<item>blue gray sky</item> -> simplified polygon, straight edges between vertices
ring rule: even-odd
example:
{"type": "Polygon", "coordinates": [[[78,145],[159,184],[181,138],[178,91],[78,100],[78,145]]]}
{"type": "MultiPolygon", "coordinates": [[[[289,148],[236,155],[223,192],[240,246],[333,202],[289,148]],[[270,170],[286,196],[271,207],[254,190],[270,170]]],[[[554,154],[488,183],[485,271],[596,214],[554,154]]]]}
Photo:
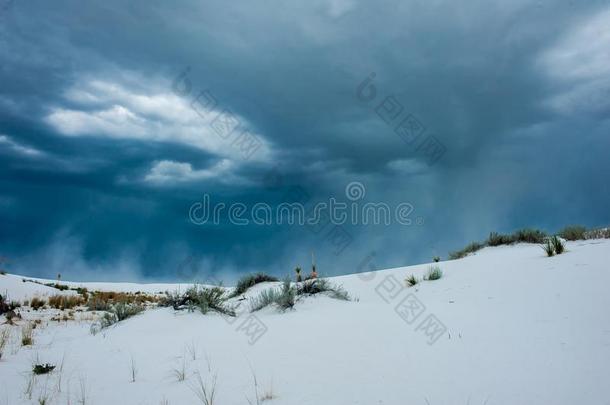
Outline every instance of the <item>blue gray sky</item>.
{"type": "Polygon", "coordinates": [[[576,1],[392,1],[314,0],[306,2],[146,1],[0,1],[0,254],[10,258],[9,271],[50,278],[61,272],[64,279],[119,280],[221,279],[229,283],[243,272],[262,271],[284,276],[297,265],[308,267],[312,250],[322,275],[346,274],[360,270],[374,252],[373,267],[384,268],[424,262],[486,236],[490,230],[509,231],[528,225],[554,231],[567,224],[602,225],[610,224],[610,158],[610,2],[604,0],[576,1]],[[413,204],[412,225],[343,226],[350,243],[338,250],[334,230],[281,225],[192,224],[188,217],[189,207],[207,193],[213,201],[276,204],[304,191],[311,200],[345,199],[346,184],[359,181],[367,190],[363,201],[413,204]],[[413,117],[423,130],[421,137],[435,137],[445,152],[435,161],[395,133],[396,121],[385,122],[377,107],[389,98],[394,109],[384,116],[413,117]],[[213,120],[225,111],[261,145],[247,160],[233,138],[220,136],[213,120]],[[375,100],[363,102],[357,87],[374,72],[375,100]]]}

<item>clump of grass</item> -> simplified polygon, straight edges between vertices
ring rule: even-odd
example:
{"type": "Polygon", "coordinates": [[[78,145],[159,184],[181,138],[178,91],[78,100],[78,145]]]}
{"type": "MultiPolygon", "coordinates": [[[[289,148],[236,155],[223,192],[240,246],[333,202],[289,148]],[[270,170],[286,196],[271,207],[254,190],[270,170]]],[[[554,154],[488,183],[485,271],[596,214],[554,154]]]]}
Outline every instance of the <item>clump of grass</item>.
{"type": "Polygon", "coordinates": [[[286,310],[294,307],[296,295],[296,287],[291,286],[290,279],[288,278],[284,280],[280,289],[271,288],[263,291],[256,297],[253,300],[251,308],[251,312],[257,311],[267,306],[274,304],[281,310],[286,310]]]}
{"type": "Polygon", "coordinates": [[[438,266],[431,266],[426,274],[424,278],[424,280],[432,281],[440,279],[443,275],[443,273],[440,267],[438,266]]]}
{"type": "Polygon", "coordinates": [[[21,330],[21,342],[22,346],[28,346],[33,344],[33,332],[34,326],[30,323],[28,323],[28,324],[22,327],[21,330]]]}
{"type": "Polygon", "coordinates": [[[488,246],[497,246],[509,244],[513,243],[513,236],[509,235],[500,234],[496,232],[491,232],[488,238],[487,243],[488,246]]]}
{"type": "Polygon", "coordinates": [[[107,328],[119,322],[134,316],[144,311],[145,307],[139,304],[134,304],[118,303],[110,308],[109,311],[105,312],[98,322],[91,325],[90,332],[94,335],[103,329],[107,328]]]}
{"type": "Polygon", "coordinates": [[[541,245],[541,248],[544,250],[548,257],[554,256],[555,252],[554,247],[550,239],[547,239],[545,243],[541,245]]]}
{"type": "Polygon", "coordinates": [[[83,294],[88,296],[87,306],[90,311],[108,311],[115,305],[120,303],[127,304],[138,304],[140,305],[148,303],[153,303],[159,300],[156,296],[152,295],[137,293],[131,293],[107,291],[99,291],[89,292],[84,289],[83,294]]]}
{"type": "Polygon", "coordinates": [[[610,227],[606,228],[592,229],[586,231],[584,234],[585,239],[599,239],[610,238],[610,227]]]}
{"type": "Polygon", "coordinates": [[[198,285],[194,285],[188,289],[183,293],[176,292],[172,293],[166,293],[166,297],[158,304],[161,306],[172,307],[176,310],[188,309],[192,312],[197,307],[204,315],[211,311],[231,316],[236,316],[234,308],[226,304],[228,298],[223,288],[218,286],[212,287],[206,287],[198,285]]]}
{"type": "Polygon", "coordinates": [[[275,277],[271,276],[264,273],[257,273],[246,275],[239,279],[234,291],[231,293],[230,297],[235,297],[240,295],[246,292],[250,288],[255,285],[259,283],[266,282],[276,282],[279,280],[275,277]]]}
{"type": "Polygon", "coordinates": [[[209,381],[203,379],[200,373],[196,372],[195,374],[196,378],[196,382],[190,386],[199,401],[203,405],[214,405],[215,403],[216,390],[217,376],[216,374],[212,375],[209,381]]]}
{"type": "Polygon", "coordinates": [[[561,239],[556,235],[554,235],[551,239],[551,243],[554,251],[556,254],[560,254],[564,252],[565,250],[565,246],[561,239]]]}
{"type": "Polygon", "coordinates": [[[463,249],[462,250],[451,252],[448,257],[452,260],[459,259],[467,256],[472,253],[474,253],[479,250],[486,246],[485,245],[485,244],[477,242],[472,242],[463,249]]]}
{"type": "Polygon", "coordinates": [[[405,279],[405,281],[408,287],[410,287],[414,286],[419,283],[419,281],[412,273],[410,276],[405,279]]]}
{"type": "Polygon", "coordinates": [[[33,297],[30,301],[30,307],[34,310],[38,310],[46,305],[46,301],[44,299],[37,297],[33,297]]]}
{"type": "Polygon", "coordinates": [[[349,300],[349,294],[344,290],[342,286],[338,286],[334,285],[325,279],[312,279],[304,281],[303,283],[297,285],[296,292],[296,296],[303,295],[313,295],[321,293],[325,293],[332,298],[343,300],[349,300]]]}
{"type": "Polygon", "coordinates": [[[515,242],[532,243],[543,243],[546,236],[546,232],[536,229],[525,228],[527,229],[522,229],[517,231],[513,233],[512,237],[515,242]]]}
{"type": "Polygon", "coordinates": [[[559,236],[565,239],[570,241],[579,240],[585,240],[585,234],[587,230],[584,226],[576,225],[568,226],[564,228],[559,232],[559,236]]]}
{"type": "Polygon", "coordinates": [[[4,349],[6,345],[9,341],[11,334],[11,330],[8,326],[0,331],[0,358],[1,360],[4,349]]]}
{"type": "Polygon", "coordinates": [[[43,285],[57,289],[61,291],[65,291],[69,289],[70,288],[66,285],[64,285],[57,283],[44,283],[43,285]]]}
{"type": "Polygon", "coordinates": [[[40,375],[49,373],[53,370],[54,370],[56,366],[47,363],[45,364],[35,364],[33,368],[33,373],[37,375],[40,375]]]}
{"type": "Polygon", "coordinates": [[[79,295],[56,295],[49,297],[48,302],[51,307],[62,310],[71,309],[77,306],[83,305],[85,302],[84,298],[79,295]]]}

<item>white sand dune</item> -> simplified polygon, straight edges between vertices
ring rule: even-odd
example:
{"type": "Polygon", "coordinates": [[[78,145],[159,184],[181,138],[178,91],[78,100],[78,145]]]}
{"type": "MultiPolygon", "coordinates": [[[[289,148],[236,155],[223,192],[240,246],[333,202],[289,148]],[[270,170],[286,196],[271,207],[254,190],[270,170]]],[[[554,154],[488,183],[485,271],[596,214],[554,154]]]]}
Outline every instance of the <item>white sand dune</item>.
{"type": "MultiPolygon", "coordinates": [[[[13,330],[13,336],[0,362],[0,404],[35,404],[44,391],[51,394],[50,404],[78,404],[84,393],[86,404],[200,404],[193,390],[197,373],[208,383],[217,375],[215,405],[256,403],[252,371],[257,375],[259,397],[269,390],[275,397],[263,403],[280,405],[467,404],[610,404],[610,386],[606,385],[610,369],[610,293],[610,240],[568,241],[566,253],[548,259],[538,245],[525,244],[487,248],[465,259],[439,263],[445,275],[438,281],[425,281],[412,288],[405,288],[404,279],[412,273],[421,278],[430,264],[331,278],[358,299],[346,302],[322,296],[305,298],[291,311],[281,313],[269,307],[252,315],[243,310],[236,319],[162,308],[149,310],[92,336],[89,331],[90,320],[63,322],[49,321],[52,311],[24,311],[22,325],[29,319],[44,318],[35,330],[33,347],[20,347],[19,326],[2,325],[13,330]],[[24,392],[35,361],[59,365],[50,375],[36,377],[30,400],[24,392]],[[185,366],[186,381],[178,381],[174,372],[185,366]],[[137,370],[135,382],[130,381],[132,358],[137,370]],[[63,371],[58,370],[63,357],[63,371]]],[[[56,294],[57,290],[34,283],[24,283],[19,275],[0,276],[0,291],[20,300],[37,295],[56,294]]],[[[91,289],[154,292],[176,289],[177,285],[151,284],[75,283],[91,289]]],[[[268,282],[246,292],[247,298],[270,286],[268,282]]]]}

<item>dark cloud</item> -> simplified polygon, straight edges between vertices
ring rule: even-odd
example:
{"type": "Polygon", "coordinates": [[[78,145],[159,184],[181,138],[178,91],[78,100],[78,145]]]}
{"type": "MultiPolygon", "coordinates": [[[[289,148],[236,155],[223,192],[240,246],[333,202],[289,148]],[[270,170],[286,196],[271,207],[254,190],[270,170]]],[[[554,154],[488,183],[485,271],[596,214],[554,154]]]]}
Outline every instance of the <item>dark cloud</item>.
{"type": "Polygon", "coordinates": [[[0,246],[21,272],[49,277],[58,271],[86,278],[172,278],[185,260],[206,275],[262,270],[282,274],[307,261],[314,250],[323,269],[333,275],[352,271],[373,250],[378,266],[397,266],[428,260],[492,231],[533,225],[553,230],[567,223],[608,224],[608,139],[607,70],[583,71],[557,49],[578,50],[583,64],[595,68],[600,52],[579,31],[607,15],[605,2],[468,2],[385,1],[370,3],[347,0],[321,0],[298,5],[277,1],[262,5],[248,2],[192,1],[177,5],[159,1],[124,2],[12,2],[3,11],[0,33],[0,134],[6,138],[0,144],[0,246]],[[280,202],[293,186],[307,191],[313,201],[344,197],[345,186],[355,180],[367,187],[367,201],[411,202],[419,226],[346,226],[354,242],[337,257],[327,235],[289,226],[196,226],[188,222],[188,208],[206,192],[223,202],[280,202]],[[212,132],[209,121],[193,116],[188,106],[195,94],[206,89],[265,142],[265,152],[246,162],[234,147],[212,132]],[[374,110],[389,95],[401,104],[402,116],[411,114],[446,147],[446,154],[432,166],[421,152],[406,144],[374,110]],[[357,87],[373,71],[377,98],[367,103],[357,97],[357,87]],[[189,65],[190,95],[177,97],[170,84],[189,65]],[[146,180],[155,167],[172,179],[159,184],[146,180]],[[276,187],[268,187],[269,172],[282,177],[276,187]]]}

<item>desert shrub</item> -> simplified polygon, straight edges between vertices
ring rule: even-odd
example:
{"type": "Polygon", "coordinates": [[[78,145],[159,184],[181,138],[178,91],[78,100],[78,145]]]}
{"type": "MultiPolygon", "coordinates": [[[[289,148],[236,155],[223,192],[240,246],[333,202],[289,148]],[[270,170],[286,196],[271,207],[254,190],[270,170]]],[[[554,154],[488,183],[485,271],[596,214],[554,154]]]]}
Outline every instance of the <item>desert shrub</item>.
{"type": "Polygon", "coordinates": [[[30,305],[32,309],[37,310],[43,307],[46,305],[46,301],[44,299],[37,297],[33,297],[30,301],[30,305]]]}
{"type": "Polygon", "coordinates": [[[226,315],[235,316],[235,309],[225,303],[228,299],[223,288],[218,286],[212,287],[206,287],[198,285],[194,285],[181,294],[180,292],[166,293],[166,297],[158,303],[161,306],[172,306],[175,310],[188,309],[192,311],[197,308],[204,314],[213,311],[226,315]]]}
{"type": "Polygon", "coordinates": [[[334,285],[325,279],[311,279],[304,282],[296,286],[296,295],[313,295],[321,293],[325,293],[332,298],[343,300],[349,300],[349,294],[340,286],[334,285]]]}
{"type": "Polygon", "coordinates": [[[47,363],[45,364],[35,364],[33,367],[33,373],[37,375],[46,374],[50,372],[55,369],[55,366],[47,363]]]}
{"type": "Polygon", "coordinates": [[[56,295],[49,297],[48,302],[51,307],[62,310],[71,309],[77,306],[83,305],[85,303],[84,298],[78,295],[56,295]]]}
{"type": "Polygon", "coordinates": [[[9,327],[5,327],[5,328],[0,330],[0,358],[1,360],[2,356],[5,346],[9,342],[11,334],[11,330],[9,327]]]}
{"type": "Polygon", "coordinates": [[[99,291],[89,292],[85,290],[88,296],[87,305],[88,309],[91,310],[108,311],[115,305],[120,303],[132,305],[132,304],[136,304],[140,305],[148,303],[153,303],[158,301],[158,297],[152,295],[108,291],[99,291]]]}
{"type": "Polygon", "coordinates": [[[6,300],[0,293],[0,315],[5,313],[9,311],[10,310],[9,305],[6,301],[6,300]]]}
{"type": "Polygon", "coordinates": [[[550,239],[547,239],[541,246],[542,249],[544,250],[548,257],[554,256],[555,252],[554,247],[550,239]]]}
{"type": "Polygon", "coordinates": [[[33,330],[34,328],[32,324],[28,323],[28,324],[23,326],[21,329],[21,340],[22,346],[26,346],[34,344],[33,343],[33,330]]]}
{"type": "Polygon", "coordinates": [[[550,240],[554,251],[556,254],[560,254],[564,252],[565,250],[565,246],[561,239],[559,237],[555,235],[550,240]]]}
{"type": "Polygon", "coordinates": [[[405,284],[406,282],[407,286],[411,287],[415,285],[419,282],[417,278],[412,274],[410,276],[405,279],[405,284]]]}
{"type": "Polygon", "coordinates": [[[271,276],[260,272],[258,273],[246,275],[239,279],[235,289],[229,297],[235,297],[240,295],[244,293],[251,287],[259,283],[266,282],[275,282],[279,280],[275,277],[271,276]]]}
{"type": "Polygon", "coordinates": [[[55,288],[61,291],[65,291],[70,289],[71,288],[66,285],[64,285],[57,283],[44,283],[43,285],[50,287],[55,288]]]}
{"type": "Polygon", "coordinates": [[[496,232],[491,232],[488,238],[487,243],[488,246],[498,246],[507,244],[511,244],[513,242],[513,238],[509,235],[500,234],[496,232]]]}
{"type": "Polygon", "coordinates": [[[559,236],[567,240],[573,241],[576,240],[581,240],[585,239],[585,232],[587,231],[584,226],[576,225],[568,226],[564,228],[559,232],[559,236]]]}
{"type": "Polygon", "coordinates": [[[443,275],[443,273],[440,267],[438,266],[430,266],[430,267],[423,280],[427,280],[432,281],[440,279],[443,275]]]}
{"type": "Polygon", "coordinates": [[[610,228],[600,228],[598,229],[593,229],[587,230],[584,234],[584,238],[587,239],[597,239],[610,238],[610,228]]]}
{"type": "Polygon", "coordinates": [[[516,231],[512,236],[512,237],[515,242],[532,243],[543,243],[546,236],[546,233],[540,230],[536,229],[531,229],[527,228],[516,231]]]}
{"type": "Polygon", "coordinates": [[[459,259],[465,257],[470,254],[475,252],[485,247],[485,244],[477,242],[472,242],[463,249],[458,251],[451,252],[448,257],[452,260],[459,259]]]}
{"type": "Polygon", "coordinates": [[[120,302],[112,307],[111,313],[115,315],[118,322],[119,322],[136,315],[144,311],[145,307],[139,304],[127,304],[120,302]]]}
{"type": "Polygon", "coordinates": [[[7,273],[6,272],[2,270],[1,272],[0,270],[0,275],[6,275],[7,273]]]}
{"type": "Polygon", "coordinates": [[[140,304],[127,304],[121,302],[112,306],[109,311],[104,313],[102,317],[95,323],[91,325],[90,332],[94,335],[103,329],[107,328],[119,322],[134,316],[144,311],[145,307],[140,304]]]}
{"type": "Polygon", "coordinates": [[[284,280],[280,289],[268,289],[261,292],[258,296],[253,299],[251,310],[253,312],[275,303],[280,310],[286,310],[294,307],[296,295],[296,287],[291,286],[290,279],[288,278],[284,280]]]}
{"type": "Polygon", "coordinates": [[[440,257],[438,256],[434,256],[433,259],[434,262],[440,262],[440,257]]]}

